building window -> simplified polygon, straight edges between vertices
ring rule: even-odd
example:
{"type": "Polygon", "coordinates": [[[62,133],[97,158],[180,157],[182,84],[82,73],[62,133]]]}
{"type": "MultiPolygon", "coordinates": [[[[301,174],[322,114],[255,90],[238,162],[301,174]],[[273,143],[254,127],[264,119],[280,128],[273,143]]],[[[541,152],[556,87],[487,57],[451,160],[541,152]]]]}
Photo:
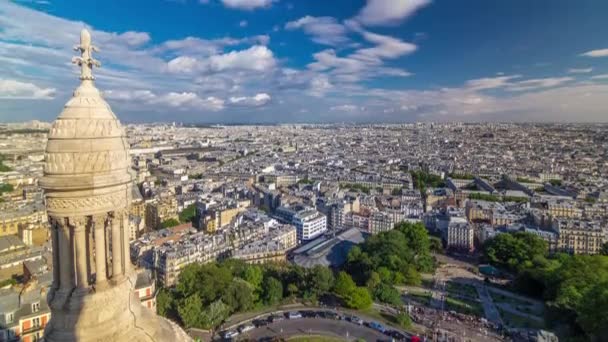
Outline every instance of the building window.
{"type": "Polygon", "coordinates": [[[5,319],[6,323],[12,323],[12,322],[14,318],[14,314],[11,312],[9,313],[5,313],[5,319]]]}
{"type": "Polygon", "coordinates": [[[32,312],[34,312],[34,313],[39,311],[40,309],[40,302],[34,302],[36,303],[32,303],[32,312]]]}

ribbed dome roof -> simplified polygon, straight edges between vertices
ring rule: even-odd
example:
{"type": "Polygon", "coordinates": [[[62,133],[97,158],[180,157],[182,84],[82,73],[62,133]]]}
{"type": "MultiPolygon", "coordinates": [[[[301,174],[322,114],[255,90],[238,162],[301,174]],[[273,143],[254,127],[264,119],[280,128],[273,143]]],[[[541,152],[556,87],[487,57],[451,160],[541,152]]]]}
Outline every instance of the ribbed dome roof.
{"type": "Polygon", "coordinates": [[[45,157],[44,176],[39,185],[47,192],[47,198],[52,197],[67,198],[71,196],[85,196],[84,190],[89,194],[107,193],[117,186],[122,189],[121,185],[130,184],[128,143],[123,129],[110,107],[103,99],[98,89],[94,86],[93,77],[91,72],[92,66],[99,64],[90,55],[95,49],[90,43],[90,34],[84,29],[81,35],[81,44],[78,48],[82,53],[82,57],[73,60],[81,66],[81,84],[74,92],[73,96],[66,104],[62,112],[53,124],[49,134],[45,157]]]}
{"type": "Polygon", "coordinates": [[[44,172],[43,187],[56,190],[84,188],[106,186],[131,180],[128,171],[129,163],[128,146],[124,132],[118,120],[91,81],[84,81],[67,103],[63,111],[53,124],[49,134],[46,152],[46,159],[44,172]],[[62,181],[66,178],[70,178],[69,184],[62,181]]]}

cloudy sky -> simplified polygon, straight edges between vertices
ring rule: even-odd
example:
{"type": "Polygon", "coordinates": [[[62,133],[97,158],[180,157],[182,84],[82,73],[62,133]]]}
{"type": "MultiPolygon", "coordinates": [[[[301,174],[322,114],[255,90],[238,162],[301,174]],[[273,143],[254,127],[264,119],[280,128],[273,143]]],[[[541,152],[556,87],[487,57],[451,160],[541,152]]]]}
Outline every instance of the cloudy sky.
{"type": "Polygon", "coordinates": [[[58,0],[0,0],[0,122],[37,119],[49,121],[56,117],[78,83],[78,68],[71,64],[72,47],[79,42],[79,31],[85,27],[92,31],[93,41],[101,50],[95,56],[103,65],[95,71],[98,86],[115,112],[124,122],[175,121],[205,123],[334,122],[489,121],[569,121],[608,122],[608,1],[584,0],[514,0],[504,1],[468,0],[128,0],[84,1],[58,0]]]}

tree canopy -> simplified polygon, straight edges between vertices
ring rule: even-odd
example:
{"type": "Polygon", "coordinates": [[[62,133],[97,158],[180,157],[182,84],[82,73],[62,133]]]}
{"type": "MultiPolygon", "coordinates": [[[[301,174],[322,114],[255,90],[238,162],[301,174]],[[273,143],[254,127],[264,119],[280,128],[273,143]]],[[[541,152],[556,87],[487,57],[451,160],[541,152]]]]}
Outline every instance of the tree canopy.
{"type": "Polygon", "coordinates": [[[374,277],[379,277],[380,281],[390,284],[420,284],[420,272],[431,272],[435,267],[435,263],[430,251],[430,241],[427,230],[421,223],[401,223],[396,225],[395,229],[372,236],[359,246],[353,247],[349,253],[345,269],[359,285],[365,285],[374,277]]]}
{"type": "Polygon", "coordinates": [[[181,271],[176,286],[171,289],[161,289],[158,298],[158,313],[182,322],[185,326],[209,329],[216,327],[231,314],[293,301],[297,298],[313,302],[324,296],[332,295],[338,298],[345,306],[355,309],[364,309],[370,307],[374,298],[392,305],[402,305],[399,293],[392,284],[416,284],[420,282],[420,271],[432,271],[435,266],[430,253],[430,240],[422,224],[403,223],[396,226],[394,230],[373,236],[361,245],[352,248],[345,266],[335,275],[331,269],[321,266],[316,266],[308,269],[295,265],[280,263],[270,263],[262,265],[250,265],[238,260],[233,259],[205,264],[190,264],[181,271]]]}
{"type": "Polygon", "coordinates": [[[168,228],[176,226],[180,224],[180,223],[177,219],[171,218],[166,220],[161,223],[162,228],[168,228]]]}
{"type": "MultiPolygon", "coordinates": [[[[250,310],[268,305],[275,305],[298,298],[314,300],[331,292],[334,288],[334,274],[329,268],[318,266],[308,269],[293,265],[281,264],[250,265],[235,259],[229,259],[219,263],[215,262],[206,264],[190,264],[181,271],[176,286],[171,289],[161,288],[157,298],[158,314],[183,322],[184,326],[208,329],[215,327],[231,314],[250,310]]],[[[350,303],[354,306],[367,305],[367,297],[362,293],[353,293],[350,303]]]]}
{"type": "Polygon", "coordinates": [[[599,340],[608,333],[608,256],[599,255],[574,255],[562,254],[548,255],[546,244],[543,240],[532,234],[519,232],[511,234],[501,234],[486,243],[483,250],[485,259],[496,266],[504,268],[515,273],[516,277],[514,284],[517,289],[529,295],[541,297],[545,300],[548,308],[548,322],[559,328],[569,337],[584,336],[589,340],[599,340]]]}
{"type": "Polygon", "coordinates": [[[516,233],[500,234],[486,242],[483,250],[486,261],[495,265],[501,267],[514,271],[532,266],[532,260],[539,257],[544,257],[547,252],[547,243],[536,235],[525,232],[514,232],[516,233]]]}
{"type": "Polygon", "coordinates": [[[182,224],[183,223],[191,222],[194,217],[195,217],[196,211],[196,206],[195,204],[191,204],[182,210],[179,214],[179,220],[182,224]]]}

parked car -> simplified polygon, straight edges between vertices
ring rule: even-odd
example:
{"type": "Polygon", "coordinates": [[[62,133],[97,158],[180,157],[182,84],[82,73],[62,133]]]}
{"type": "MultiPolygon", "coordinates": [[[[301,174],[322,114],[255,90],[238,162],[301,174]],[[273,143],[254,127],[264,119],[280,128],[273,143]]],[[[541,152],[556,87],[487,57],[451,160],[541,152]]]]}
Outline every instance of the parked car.
{"type": "Polygon", "coordinates": [[[391,336],[397,340],[398,341],[405,341],[407,340],[407,336],[402,333],[397,331],[393,331],[391,336]]]}
{"type": "Polygon", "coordinates": [[[382,325],[376,322],[370,322],[369,324],[370,328],[371,328],[378,331],[382,333],[384,333],[386,330],[382,325]]]}
{"type": "Polygon", "coordinates": [[[246,325],[241,325],[238,329],[240,333],[244,333],[252,330],[256,328],[255,327],[253,324],[244,324],[246,325]]]}
{"type": "Polygon", "coordinates": [[[337,314],[333,312],[327,311],[329,312],[325,312],[325,318],[332,319],[340,319],[340,316],[337,314]]]}
{"type": "Polygon", "coordinates": [[[313,311],[302,311],[302,316],[306,318],[313,318],[318,317],[316,313],[313,311]]]}
{"type": "Polygon", "coordinates": [[[301,313],[299,312],[289,312],[288,314],[288,318],[291,319],[298,319],[303,317],[301,313]]]}
{"type": "Polygon", "coordinates": [[[228,330],[230,331],[225,331],[223,334],[223,338],[226,339],[231,339],[239,335],[239,332],[235,330],[228,330]]]}
{"type": "Polygon", "coordinates": [[[356,316],[351,316],[350,321],[355,324],[362,325],[363,325],[364,321],[360,318],[356,316]]]}
{"type": "Polygon", "coordinates": [[[256,319],[255,321],[254,319],[252,323],[257,327],[262,327],[268,325],[268,320],[266,319],[256,319]]]}
{"type": "Polygon", "coordinates": [[[269,322],[273,323],[276,322],[284,320],[284,317],[279,315],[273,315],[269,317],[269,322]]]}

